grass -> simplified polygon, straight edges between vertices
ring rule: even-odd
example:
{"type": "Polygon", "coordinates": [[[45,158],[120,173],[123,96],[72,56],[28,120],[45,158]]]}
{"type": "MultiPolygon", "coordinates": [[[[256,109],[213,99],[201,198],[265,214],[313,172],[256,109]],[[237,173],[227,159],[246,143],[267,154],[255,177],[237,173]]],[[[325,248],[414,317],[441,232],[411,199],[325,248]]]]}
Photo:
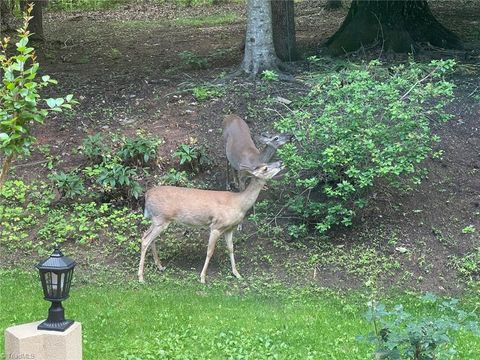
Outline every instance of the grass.
{"type": "Polygon", "coordinates": [[[222,25],[234,23],[238,20],[238,15],[234,13],[228,13],[224,14],[217,14],[205,16],[189,17],[179,18],[174,20],[174,23],[181,26],[195,26],[193,27],[209,26],[222,25]]]}
{"type": "MultiPolygon", "coordinates": [[[[221,359],[227,358],[234,359],[367,359],[371,357],[372,349],[371,345],[357,341],[355,336],[369,333],[370,329],[363,316],[366,299],[357,293],[344,294],[310,289],[280,292],[274,291],[267,295],[248,292],[242,295],[235,291],[230,279],[227,284],[214,283],[204,286],[190,280],[176,281],[171,279],[144,285],[132,282],[121,285],[97,278],[95,283],[84,283],[81,273],[76,275],[77,281],[72,288],[71,298],[64,303],[67,317],[81,322],[83,327],[84,359],[196,359],[200,358],[221,359]]],[[[42,300],[40,285],[36,274],[3,269],[0,273],[0,332],[11,325],[40,320],[46,315],[48,304],[42,300]]],[[[462,336],[458,341],[459,359],[480,358],[480,340],[469,336],[462,336]]],[[[399,301],[416,311],[424,311],[415,295],[394,296],[390,302],[399,301]]],[[[4,351],[1,340],[0,353],[4,351]]]]}
{"type": "Polygon", "coordinates": [[[48,7],[49,10],[58,11],[82,11],[101,10],[105,10],[115,8],[128,3],[128,0],[58,0],[49,2],[48,7]]]}

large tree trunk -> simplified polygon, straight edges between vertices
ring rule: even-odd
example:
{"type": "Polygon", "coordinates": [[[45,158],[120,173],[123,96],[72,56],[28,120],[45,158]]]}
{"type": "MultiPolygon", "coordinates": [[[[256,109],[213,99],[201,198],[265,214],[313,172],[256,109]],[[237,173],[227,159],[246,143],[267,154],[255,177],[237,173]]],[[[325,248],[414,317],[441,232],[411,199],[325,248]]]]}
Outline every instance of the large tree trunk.
{"type": "Polygon", "coordinates": [[[326,9],[330,10],[334,9],[338,9],[342,7],[342,0],[327,0],[326,7],[326,9]]]}
{"type": "Polygon", "coordinates": [[[255,76],[264,70],[277,68],[279,61],[274,49],[272,31],[272,23],[271,2],[264,0],[248,0],[247,5],[247,24],[244,56],[241,68],[245,73],[251,76],[255,76]]]}
{"type": "Polygon", "coordinates": [[[396,52],[411,52],[420,43],[425,43],[444,48],[462,49],[461,40],[437,21],[431,12],[426,0],[353,0],[348,14],[340,28],[327,42],[327,46],[331,53],[339,54],[356,50],[363,46],[370,46],[377,43],[387,50],[392,50],[396,52]]]}
{"type": "Polygon", "coordinates": [[[296,46],[295,30],[294,7],[294,0],[271,0],[272,12],[273,39],[275,51],[278,57],[283,61],[291,61],[296,60],[298,56],[296,46]]]}
{"type": "Polygon", "coordinates": [[[2,31],[6,31],[13,30],[15,29],[17,25],[13,13],[14,2],[11,0],[0,0],[0,36],[2,31]]]}

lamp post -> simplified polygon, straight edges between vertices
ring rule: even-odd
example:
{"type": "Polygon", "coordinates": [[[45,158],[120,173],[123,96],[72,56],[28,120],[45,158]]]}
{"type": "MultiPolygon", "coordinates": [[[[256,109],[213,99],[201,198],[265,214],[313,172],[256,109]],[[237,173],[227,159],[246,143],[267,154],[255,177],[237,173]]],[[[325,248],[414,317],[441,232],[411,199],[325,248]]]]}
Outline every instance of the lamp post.
{"type": "Polygon", "coordinates": [[[64,331],[74,323],[74,320],[65,320],[64,311],[61,302],[69,297],[70,286],[72,281],[73,271],[76,264],[75,261],[63,255],[61,251],[56,247],[51,256],[37,264],[36,267],[39,271],[44,294],[44,299],[52,302],[49,312],[47,320],[38,325],[38,330],[64,331]]]}

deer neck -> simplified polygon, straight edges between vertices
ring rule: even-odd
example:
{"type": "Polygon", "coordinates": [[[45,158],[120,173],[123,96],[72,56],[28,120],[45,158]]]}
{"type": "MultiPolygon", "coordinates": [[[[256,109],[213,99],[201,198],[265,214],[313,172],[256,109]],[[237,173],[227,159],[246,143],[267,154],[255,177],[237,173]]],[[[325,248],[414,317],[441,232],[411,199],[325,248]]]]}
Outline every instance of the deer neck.
{"type": "Polygon", "coordinates": [[[276,151],[276,148],[270,145],[266,145],[261,152],[259,158],[261,163],[267,163],[273,156],[276,151]]]}
{"type": "Polygon", "coordinates": [[[246,189],[243,192],[239,193],[240,207],[245,212],[249,210],[254,204],[258,198],[259,194],[266,182],[266,180],[252,177],[250,182],[246,189]]]}

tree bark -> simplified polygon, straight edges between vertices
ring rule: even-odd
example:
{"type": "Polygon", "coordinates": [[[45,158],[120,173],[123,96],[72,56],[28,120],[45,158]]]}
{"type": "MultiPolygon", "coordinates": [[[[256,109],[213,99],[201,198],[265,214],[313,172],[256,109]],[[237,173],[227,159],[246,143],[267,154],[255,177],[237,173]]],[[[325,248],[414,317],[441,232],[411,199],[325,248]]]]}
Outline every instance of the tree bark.
{"type": "Polygon", "coordinates": [[[8,30],[6,31],[12,30],[16,28],[15,19],[13,15],[13,5],[14,5],[12,1],[2,0],[0,0],[0,35],[3,30],[8,30]]]}
{"type": "Polygon", "coordinates": [[[273,43],[272,26],[271,2],[264,0],[248,0],[247,5],[247,23],[244,58],[240,68],[247,74],[253,77],[267,69],[276,69],[280,61],[276,55],[273,43]]]}
{"type": "Polygon", "coordinates": [[[283,61],[292,61],[297,59],[298,57],[296,46],[294,9],[294,0],[271,0],[272,14],[273,39],[275,51],[278,57],[283,61]]]}
{"type": "Polygon", "coordinates": [[[327,0],[326,9],[330,10],[342,8],[342,0],[327,0]]]}
{"type": "Polygon", "coordinates": [[[420,43],[429,43],[437,47],[459,49],[463,48],[461,40],[437,21],[431,11],[426,0],[353,0],[346,18],[337,32],[328,40],[326,44],[330,52],[336,55],[357,50],[363,46],[381,45],[385,50],[391,50],[395,52],[410,52],[417,48],[420,43]]]}
{"type": "Polygon", "coordinates": [[[7,175],[9,171],[11,164],[13,160],[14,156],[13,154],[6,156],[4,160],[3,159],[2,167],[0,173],[0,188],[2,188],[7,178],[7,175]]]}

